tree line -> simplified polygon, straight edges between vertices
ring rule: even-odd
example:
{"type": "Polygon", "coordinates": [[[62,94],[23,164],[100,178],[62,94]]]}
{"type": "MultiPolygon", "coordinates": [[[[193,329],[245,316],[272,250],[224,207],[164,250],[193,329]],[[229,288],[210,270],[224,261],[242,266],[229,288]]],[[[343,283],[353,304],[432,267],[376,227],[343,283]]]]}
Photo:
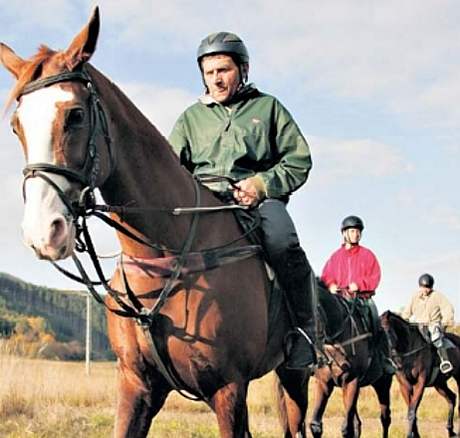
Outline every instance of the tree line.
{"type": "MultiPolygon", "coordinates": [[[[2,343],[15,353],[23,354],[27,356],[34,356],[63,359],[83,359],[84,351],[86,327],[86,292],[82,291],[60,290],[32,284],[5,273],[0,273],[0,336],[2,343]]],[[[109,344],[106,331],[106,319],[104,307],[92,301],[92,345],[93,359],[110,359],[114,357],[109,344]]]]}

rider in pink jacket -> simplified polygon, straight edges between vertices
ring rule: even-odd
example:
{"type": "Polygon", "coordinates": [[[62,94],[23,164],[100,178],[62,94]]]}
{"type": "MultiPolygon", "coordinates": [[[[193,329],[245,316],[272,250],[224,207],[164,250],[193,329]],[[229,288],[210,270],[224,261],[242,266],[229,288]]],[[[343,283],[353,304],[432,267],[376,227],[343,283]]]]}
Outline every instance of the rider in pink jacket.
{"type": "Polygon", "coordinates": [[[340,248],[332,254],[323,269],[322,277],[321,278],[332,293],[348,291],[354,293],[358,292],[362,298],[370,298],[374,293],[379,284],[381,276],[380,266],[373,252],[359,244],[364,225],[361,219],[355,216],[348,216],[342,223],[341,231],[344,239],[344,242],[340,248]]]}
{"type": "MultiPolygon", "coordinates": [[[[341,230],[344,242],[340,248],[334,252],[324,266],[321,279],[332,293],[338,293],[347,298],[357,297],[367,311],[368,318],[370,319],[372,332],[377,346],[381,343],[383,338],[381,332],[378,311],[372,299],[381,278],[381,270],[376,257],[373,252],[359,244],[364,226],[363,222],[358,216],[348,216],[342,221],[341,230]]],[[[386,355],[380,346],[379,353],[381,363],[385,372],[392,374],[394,370],[386,355]]]]}

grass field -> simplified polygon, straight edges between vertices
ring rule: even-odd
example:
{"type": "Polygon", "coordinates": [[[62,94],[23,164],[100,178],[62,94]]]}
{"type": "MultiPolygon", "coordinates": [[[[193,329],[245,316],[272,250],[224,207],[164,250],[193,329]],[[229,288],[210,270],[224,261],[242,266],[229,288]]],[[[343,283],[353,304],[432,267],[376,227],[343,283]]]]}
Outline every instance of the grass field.
{"type": "MultiPolygon", "coordinates": [[[[0,436],[11,438],[34,437],[81,437],[90,438],[111,437],[116,400],[115,381],[115,363],[93,363],[91,375],[86,377],[84,364],[24,359],[0,354],[0,436]]],[[[218,437],[218,431],[214,416],[205,404],[186,400],[174,393],[169,398],[165,407],[155,420],[149,436],[179,438],[218,437]]],[[[251,384],[249,398],[251,430],[255,438],[269,438],[281,436],[274,399],[274,377],[270,374],[251,384]]],[[[436,438],[447,436],[444,427],[447,411],[445,401],[432,390],[428,388],[419,410],[419,428],[423,438],[436,438]]],[[[359,409],[363,424],[363,438],[372,438],[381,436],[377,400],[372,389],[365,388],[360,398],[359,409]]],[[[331,438],[340,437],[342,404],[340,391],[336,390],[328,406],[324,421],[325,437],[331,438]]],[[[392,426],[390,430],[390,438],[405,437],[405,425],[406,409],[395,382],[392,388],[392,426]]]]}

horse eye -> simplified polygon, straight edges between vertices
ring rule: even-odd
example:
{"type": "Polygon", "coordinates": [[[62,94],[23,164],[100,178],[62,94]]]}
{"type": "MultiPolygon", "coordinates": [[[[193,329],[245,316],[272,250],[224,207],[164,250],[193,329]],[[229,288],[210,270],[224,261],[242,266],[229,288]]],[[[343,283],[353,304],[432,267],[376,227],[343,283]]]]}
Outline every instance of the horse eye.
{"type": "Polygon", "coordinates": [[[66,127],[68,128],[75,127],[82,124],[84,120],[85,116],[84,110],[80,108],[73,108],[67,113],[66,120],[66,127]]]}

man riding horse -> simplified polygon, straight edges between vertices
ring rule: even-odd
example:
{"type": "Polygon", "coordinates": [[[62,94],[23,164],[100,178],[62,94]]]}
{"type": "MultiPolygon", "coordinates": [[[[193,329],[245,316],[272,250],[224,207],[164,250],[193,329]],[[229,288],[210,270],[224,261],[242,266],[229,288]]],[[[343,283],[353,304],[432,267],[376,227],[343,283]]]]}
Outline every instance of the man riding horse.
{"type": "Polygon", "coordinates": [[[402,317],[408,320],[412,318],[415,322],[427,328],[429,336],[429,339],[436,349],[440,359],[440,371],[445,374],[451,372],[453,368],[452,364],[449,360],[447,350],[448,346],[444,335],[445,327],[453,325],[454,319],[454,310],[452,305],[442,293],[433,289],[434,283],[434,278],[430,274],[426,273],[419,277],[419,290],[413,295],[411,300],[403,310],[402,317]]]}
{"type": "Polygon", "coordinates": [[[249,67],[249,55],[244,43],[237,35],[227,32],[218,32],[204,38],[198,48],[197,59],[206,91],[195,104],[185,110],[175,124],[169,140],[184,166],[195,175],[221,199],[249,207],[253,214],[260,214],[263,245],[268,258],[287,297],[288,302],[295,315],[296,332],[287,364],[290,368],[302,368],[314,363],[316,359],[312,343],[315,337],[312,299],[313,295],[314,274],[300,245],[295,227],[286,209],[289,196],[306,181],[312,164],[308,145],[299,128],[289,113],[277,99],[260,91],[252,84],[247,84],[249,67]],[[210,175],[216,177],[211,182],[204,177],[210,175]]]}
{"type": "MultiPolygon", "coordinates": [[[[352,215],[347,217],[342,221],[341,230],[343,241],[341,247],[332,254],[324,266],[321,279],[326,285],[331,293],[337,293],[347,298],[358,297],[366,310],[364,317],[370,321],[370,328],[374,337],[379,345],[382,339],[378,311],[372,298],[379,284],[381,277],[380,265],[374,253],[369,249],[360,245],[364,224],[360,217],[352,215]]],[[[381,360],[386,372],[392,374],[394,370],[380,347],[381,360]]]]}

